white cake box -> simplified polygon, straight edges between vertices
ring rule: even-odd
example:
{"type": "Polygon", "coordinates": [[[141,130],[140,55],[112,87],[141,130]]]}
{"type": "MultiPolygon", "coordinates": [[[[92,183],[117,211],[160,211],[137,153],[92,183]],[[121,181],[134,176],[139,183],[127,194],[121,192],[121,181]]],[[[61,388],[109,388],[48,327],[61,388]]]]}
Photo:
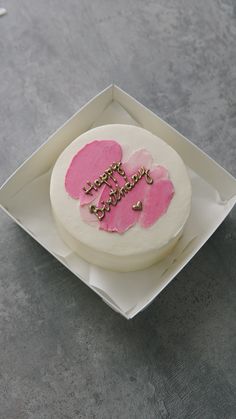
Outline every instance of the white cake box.
{"type": "Polygon", "coordinates": [[[209,238],[226,217],[236,202],[236,181],[231,175],[208,156],[173,128],[118,87],[111,85],[90,101],[73,116],[60,128],[16,170],[0,189],[0,203],[4,211],[30,235],[102,298],[108,305],[128,319],[133,317],[147,306],[167,285],[190,260],[209,238]],[[193,188],[192,209],[182,237],[173,252],[161,262],[143,271],[124,273],[107,271],[87,263],[68,248],[59,237],[52,217],[49,196],[50,173],[56,160],[65,147],[78,136],[92,127],[110,123],[123,123],[139,125],[160,137],[176,150],[180,154],[189,170],[193,188]]]}

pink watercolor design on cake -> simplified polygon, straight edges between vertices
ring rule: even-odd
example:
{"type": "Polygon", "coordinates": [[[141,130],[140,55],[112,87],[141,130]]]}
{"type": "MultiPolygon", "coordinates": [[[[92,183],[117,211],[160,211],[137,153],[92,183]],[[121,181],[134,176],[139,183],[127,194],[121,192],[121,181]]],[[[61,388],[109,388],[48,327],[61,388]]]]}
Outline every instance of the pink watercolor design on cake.
{"type": "MultiPolygon", "coordinates": [[[[73,198],[79,200],[80,208],[80,214],[83,220],[92,225],[96,225],[101,229],[108,232],[116,232],[122,234],[137,223],[144,228],[149,228],[162,216],[166,213],[174,194],[174,188],[173,184],[169,178],[168,171],[165,167],[158,165],[154,165],[151,154],[146,149],[140,149],[134,152],[126,162],[122,162],[122,169],[124,170],[128,180],[142,167],[147,168],[154,183],[148,185],[143,176],[135,185],[116,205],[110,207],[110,211],[105,213],[105,216],[99,221],[95,215],[90,212],[90,204],[100,206],[109,199],[111,188],[105,182],[96,190],[91,190],[91,194],[86,194],[83,188],[86,184],[88,180],[93,181],[99,177],[112,163],[122,161],[122,149],[119,143],[114,140],[95,140],[84,146],[73,158],[66,173],[65,182],[65,187],[68,194],[73,198]],[[139,201],[142,202],[142,211],[133,211],[133,205],[139,201]]],[[[116,171],[114,175],[120,187],[124,186],[126,180],[116,171]]],[[[114,188],[118,185],[109,177],[109,184],[114,188]]]]}
{"type": "MultiPolygon", "coordinates": [[[[84,146],[73,158],[66,174],[65,183],[66,190],[72,198],[79,199],[81,205],[89,204],[94,200],[94,196],[84,194],[83,187],[86,183],[88,179],[97,179],[110,163],[108,162],[119,161],[122,157],[122,150],[119,144],[112,140],[95,140],[84,146]]],[[[104,188],[102,187],[99,192],[104,188]]]]}

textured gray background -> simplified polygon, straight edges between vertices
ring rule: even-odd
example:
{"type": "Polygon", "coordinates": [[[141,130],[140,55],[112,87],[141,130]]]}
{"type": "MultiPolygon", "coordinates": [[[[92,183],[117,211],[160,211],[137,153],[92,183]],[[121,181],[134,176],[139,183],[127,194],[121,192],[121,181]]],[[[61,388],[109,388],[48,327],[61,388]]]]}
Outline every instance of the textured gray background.
{"type": "MultiPolygon", "coordinates": [[[[1,229],[0,286],[0,419],[86,418],[117,419],[191,418],[208,419],[232,419],[236,417],[235,305],[236,301],[236,235],[235,231],[236,213],[235,209],[192,261],[146,310],[130,322],[111,310],[92,292],[1,212],[0,217],[1,229]]],[[[102,1],[74,0],[2,0],[0,5],[8,8],[8,14],[0,19],[0,181],[4,181],[53,131],[90,98],[113,81],[164,118],[236,176],[236,4],[234,0],[142,0],[102,1]]]]}

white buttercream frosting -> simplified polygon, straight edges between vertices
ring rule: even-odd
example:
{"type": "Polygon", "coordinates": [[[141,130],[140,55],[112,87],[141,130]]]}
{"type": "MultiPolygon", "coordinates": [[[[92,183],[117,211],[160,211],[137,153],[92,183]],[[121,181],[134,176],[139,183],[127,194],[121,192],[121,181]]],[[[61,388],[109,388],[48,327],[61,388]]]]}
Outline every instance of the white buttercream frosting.
{"type": "MultiPolygon", "coordinates": [[[[80,136],[69,145],[58,158],[52,172],[50,188],[50,194],[52,209],[60,234],[64,240],[72,249],[89,262],[115,271],[126,271],[144,269],[166,255],[174,246],[182,231],[190,212],[191,202],[191,184],[184,163],[178,154],[162,140],[148,131],[136,126],[114,124],[91,129],[80,136]],[[97,225],[94,226],[84,221],[81,217],[79,200],[72,198],[65,189],[65,176],[72,160],[76,153],[87,144],[96,139],[105,140],[114,140],[121,145],[123,152],[123,161],[127,161],[132,153],[141,148],[145,148],[151,155],[155,164],[163,166],[168,170],[170,179],[174,186],[175,192],[167,211],[150,228],[142,228],[138,223],[122,234],[108,232],[98,229],[97,225]]],[[[112,163],[108,162],[107,166],[112,163]]]]}

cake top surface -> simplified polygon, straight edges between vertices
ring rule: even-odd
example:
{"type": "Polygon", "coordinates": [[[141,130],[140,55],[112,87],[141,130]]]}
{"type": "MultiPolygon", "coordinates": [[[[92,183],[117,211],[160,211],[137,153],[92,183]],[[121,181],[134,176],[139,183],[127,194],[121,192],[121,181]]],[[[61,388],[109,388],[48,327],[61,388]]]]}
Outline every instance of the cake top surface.
{"type": "Polygon", "coordinates": [[[89,247],[95,249],[99,246],[100,251],[113,254],[128,254],[127,249],[133,249],[133,253],[143,253],[165,245],[179,233],[186,221],[189,214],[191,198],[191,187],[186,169],[179,155],[161,139],[140,127],[125,125],[106,125],[87,131],[71,143],[59,157],[54,167],[51,179],[50,194],[53,212],[56,219],[73,237],[89,247]]]}

